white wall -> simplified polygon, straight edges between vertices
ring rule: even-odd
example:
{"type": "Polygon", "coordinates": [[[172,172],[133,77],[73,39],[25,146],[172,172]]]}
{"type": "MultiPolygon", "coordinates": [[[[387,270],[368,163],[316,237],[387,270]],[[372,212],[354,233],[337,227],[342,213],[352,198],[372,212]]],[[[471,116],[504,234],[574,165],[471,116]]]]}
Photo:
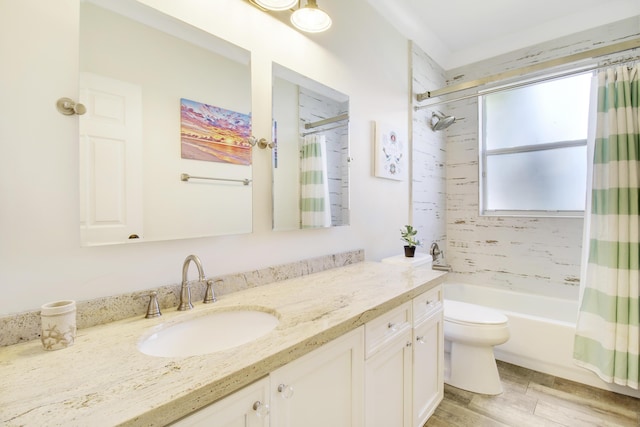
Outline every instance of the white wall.
{"type": "Polygon", "coordinates": [[[272,190],[275,209],[273,214],[274,230],[295,230],[300,228],[300,197],[299,190],[300,184],[299,163],[300,159],[298,105],[298,85],[281,78],[275,78],[273,89],[273,116],[277,124],[277,151],[273,151],[277,156],[277,167],[273,171],[273,186],[272,190]]]}
{"type": "Polygon", "coordinates": [[[0,54],[5,59],[0,87],[3,102],[0,108],[0,283],[4,293],[0,301],[0,315],[38,308],[45,301],[67,298],[82,300],[180,282],[182,260],[191,252],[201,256],[207,275],[233,273],[351,249],[364,248],[368,259],[375,260],[400,253],[399,228],[409,220],[409,183],[373,178],[371,121],[383,119],[408,127],[409,55],[408,42],[380,18],[365,1],[323,0],[322,5],[335,19],[330,32],[314,36],[305,36],[243,2],[235,0],[200,1],[148,0],[144,1],[215,33],[252,52],[254,133],[257,137],[270,135],[271,115],[263,113],[270,109],[271,65],[272,60],[349,95],[351,119],[351,226],[331,229],[278,232],[271,231],[271,153],[266,150],[254,150],[253,177],[253,234],[107,247],[81,248],[79,242],[78,149],[78,117],[58,114],[54,104],[59,97],[78,98],[78,0],[28,0],[0,2],[0,54]]]}

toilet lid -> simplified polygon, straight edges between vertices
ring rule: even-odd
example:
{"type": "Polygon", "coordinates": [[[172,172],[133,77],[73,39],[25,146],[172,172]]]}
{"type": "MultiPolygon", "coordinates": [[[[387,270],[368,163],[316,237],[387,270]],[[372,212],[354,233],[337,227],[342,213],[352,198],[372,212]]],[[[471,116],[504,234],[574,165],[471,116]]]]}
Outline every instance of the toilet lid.
{"type": "Polygon", "coordinates": [[[478,324],[494,325],[507,323],[508,319],[506,315],[494,309],[473,304],[444,299],[444,319],[450,321],[457,323],[478,324]]]}

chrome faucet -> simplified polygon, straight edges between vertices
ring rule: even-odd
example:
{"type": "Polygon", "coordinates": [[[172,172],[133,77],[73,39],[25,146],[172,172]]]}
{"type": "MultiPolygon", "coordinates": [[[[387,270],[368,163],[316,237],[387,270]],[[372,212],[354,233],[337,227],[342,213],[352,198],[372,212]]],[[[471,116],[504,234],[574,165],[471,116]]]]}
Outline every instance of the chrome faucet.
{"type": "Polygon", "coordinates": [[[432,257],[432,261],[435,262],[436,262],[437,258],[442,254],[442,252],[439,248],[438,244],[435,242],[431,245],[429,253],[432,257]]]}
{"type": "Polygon", "coordinates": [[[198,269],[200,283],[205,281],[205,277],[201,262],[199,258],[195,255],[189,255],[185,260],[183,265],[182,274],[182,282],[180,298],[180,303],[178,307],[178,311],[184,311],[192,309],[193,305],[191,301],[191,289],[189,284],[187,280],[187,275],[190,262],[193,261],[198,269]]]}
{"type": "Polygon", "coordinates": [[[444,259],[444,252],[439,249],[438,245],[435,241],[431,246],[429,252],[432,257],[432,270],[452,272],[452,268],[448,265],[441,265],[436,263],[439,257],[442,256],[444,259]]]}

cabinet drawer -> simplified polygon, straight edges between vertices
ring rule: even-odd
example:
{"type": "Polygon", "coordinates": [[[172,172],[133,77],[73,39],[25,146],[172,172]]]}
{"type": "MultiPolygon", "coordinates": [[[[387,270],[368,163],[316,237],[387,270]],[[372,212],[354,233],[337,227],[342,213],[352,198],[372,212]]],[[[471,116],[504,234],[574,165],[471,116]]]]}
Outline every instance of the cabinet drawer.
{"type": "Polygon", "coordinates": [[[365,326],[365,336],[366,356],[367,358],[382,348],[386,344],[398,337],[405,331],[411,328],[411,302],[408,302],[392,310],[369,322],[365,326]]]}
{"type": "Polygon", "coordinates": [[[437,311],[443,309],[442,301],[443,297],[442,292],[442,285],[439,285],[417,297],[413,299],[413,323],[414,327],[437,311]]]}

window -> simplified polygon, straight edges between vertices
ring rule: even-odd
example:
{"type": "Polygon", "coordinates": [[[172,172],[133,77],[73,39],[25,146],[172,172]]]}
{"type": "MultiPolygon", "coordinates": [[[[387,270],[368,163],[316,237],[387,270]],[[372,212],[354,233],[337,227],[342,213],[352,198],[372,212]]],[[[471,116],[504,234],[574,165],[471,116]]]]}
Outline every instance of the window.
{"type": "Polygon", "coordinates": [[[591,76],[590,72],[481,96],[480,104],[482,121],[481,130],[481,213],[488,215],[520,215],[531,216],[554,215],[583,215],[585,199],[587,160],[587,141],[591,76]]]}

